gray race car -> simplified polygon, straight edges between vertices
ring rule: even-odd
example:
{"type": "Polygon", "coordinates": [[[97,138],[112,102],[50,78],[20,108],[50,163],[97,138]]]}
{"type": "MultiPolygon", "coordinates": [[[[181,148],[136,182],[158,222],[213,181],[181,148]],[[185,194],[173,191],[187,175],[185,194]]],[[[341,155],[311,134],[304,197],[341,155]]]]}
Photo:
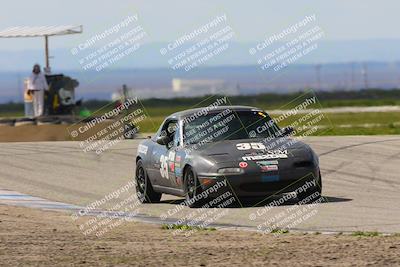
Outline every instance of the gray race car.
{"type": "Polygon", "coordinates": [[[298,200],[303,200],[313,194],[321,194],[322,183],[320,174],[318,157],[312,149],[307,145],[290,137],[294,130],[290,127],[280,129],[267,113],[258,108],[242,106],[212,106],[203,108],[193,109],[175,113],[165,119],[154,137],[146,139],[139,144],[136,157],[136,190],[142,203],[159,202],[163,193],[185,197],[188,206],[193,207],[201,205],[205,199],[200,200],[199,196],[207,192],[206,199],[212,199],[227,191],[232,191],[237,198],[262,197],[295,192],[298,200]],[[212,188],[217,190],[208,190],[212,188]]]}

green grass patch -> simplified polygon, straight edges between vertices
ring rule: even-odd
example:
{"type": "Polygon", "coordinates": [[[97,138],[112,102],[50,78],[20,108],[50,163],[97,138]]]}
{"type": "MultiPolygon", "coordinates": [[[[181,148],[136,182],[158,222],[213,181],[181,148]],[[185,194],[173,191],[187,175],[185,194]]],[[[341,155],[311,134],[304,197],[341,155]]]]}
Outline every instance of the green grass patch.
{"type": "Polygon", "coordinates": [[[176,230],[189,231],[193,230],[202,231],[214,231],[217,229],[213,227],[205,227],[193,226],[177,224],[163,224],[161,227],[161,229],[166,230],[176,230]]]}
{"type": "MultiPolygon", "coordinates": [[[[364,113],[324,113],[324,118],[319,125],[327,126],[327,130],[318,130],[316,135],[330,136],[341,135],[395,135],[400,134],[400,112],[366,112],[364,113]]],[[[304,115],[298,114],[297,115],[291,116],[286,119],[279,124],[280,127],[286,127],[304,115]]],[[[275,118],[280,115],[274,115],[271,116],[275,118]]]]}
{"type": "MultiPolygon", "coordinates": [[[[328,126],[327,130],[318,130],[314,135],[334,136],[349,135],[400,135],[400,112],[366,112],[362,113],[324,113],[324,119],[316,125],[328,126]]],[[[315,92],[316,97],[323,108],[330,107],[357,106],[367,106],[400,105],[400,89],[387,90],[369,89],[370,90],[350,91],[320,92],[315,92]]],[[[145,99],[141,101],[149,117],[139,124],[139,132],[146,133],[156,132],[165,117],[173,113],[191,108],[195,106],[205,106],[214,101],[218,96],[209,97],[206,96],[202,97],[165,99],[145,99]]],[[[228,97],[229,104],[255,106],[266,110],[281,109],[293,100],[305,94],[302,92],[296,93],[282,94],[274,94],[270,93],[253,96],[245,95],[228,97]]],[[[0,105],[0,117],[21,117],[24,115],[22,103],[5,103],[0,105]]],[[[102,108],[102,113],[114,107],[110,101],[91,100],[83,102],[83,106],[93,112],[102,108]]],[[[289,125],[305,114],[297,114],[286,119],[278,124],[281,128],[289,125]]],[[[272,118],[280,116],[273,114],[272,118]]]]}
{"type": "MultiPolygon", "coordinates": [[[[400,112],[370,112],[368,113],[326,113],[323,121],[324,125],[329,127],[325,130],[318,130],[317,135],[329,136],[342,135],[393,135],[400,134],[400,112]],[[372,127],[365,127],[368,123],[372,127]],[[343,125],[346,125],[350,127],[340,127],[343,125]],[[376,126],[372,125],[376,124],[376,126]]],[[[156,132],[163,121],[168,114],[164,116],[156,115],[158,116],[151,116],[140,123],[140,132],[144,133],[147,132],[156,132]]],[[[280,123],[279,124],[280,127],[285,127],[294,121],[300,118],[301,115],[296,115],[288,118],[280,123]]],[[[273,118],[279,116],[273,114],[273,118]]]]}
{"type": "Polygon", "coordinates": [[[289,233],[289,230],[285,229],[276,228],[270,231],[272,232],[270,233],[275,234],[285,234],[289,233]]]}
{"type": "Polygon", "coordinates": [[[375,231],[373,232],[357,231],[355,232],[354,232],[350,235],[355,236],[371,237],[379,236],[380,235],[379,233],[375,231]]]}
{"type": "Polygon", "coordinates": [[[394,129],[389,127],[377,127],[367,128],[354,126],[350,128],[344,128],[334,127],[322,133],[321,136],[337,136],[356,135],[399,135],[400,133],[400,129],[398,128],[394,129]]]}
{"type": "Polygon", "coordinates": [[[24,111],[1,111],[0,116],[0,117],[4,118],[8,118],[23,117],[25,116],[24,111]]]}

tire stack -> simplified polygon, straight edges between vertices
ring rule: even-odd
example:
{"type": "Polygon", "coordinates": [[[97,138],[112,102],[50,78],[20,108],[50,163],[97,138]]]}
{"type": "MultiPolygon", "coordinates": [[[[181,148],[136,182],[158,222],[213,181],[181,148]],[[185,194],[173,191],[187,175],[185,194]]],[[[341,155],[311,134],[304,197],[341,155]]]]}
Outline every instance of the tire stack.
{"type": "Polygon", "coordinates": [[[32,118],[18,118],[16,119],[15,120],[14,126],[33,125],[37,124],[36,123],[36,120],[32,118]]]}
{"type": "Polygon", "coordinates": [[[13,126],[18,127],[16,126],[35,125],[56,125],[60,124],[65,125],[70,125],[78,122],[80,121],[76,119],[71,117],[57,117],[53,116],[51,117],[27,118],[14,118],[16,119],[10,118],[0,118],[0,127],[3,126],[13,126]]]}
{"type": "Polygon", "coordinates": [[[15,119],[1,118],[0,119],[0,126],[14,126],[16,120],[15,119]]]}
{"type": "Polygon", "coordinates": [[[37,125],[49,125],[60,124],[61,122],[58,117],[44,117],[42,118],[37,118],[37,125]]]}

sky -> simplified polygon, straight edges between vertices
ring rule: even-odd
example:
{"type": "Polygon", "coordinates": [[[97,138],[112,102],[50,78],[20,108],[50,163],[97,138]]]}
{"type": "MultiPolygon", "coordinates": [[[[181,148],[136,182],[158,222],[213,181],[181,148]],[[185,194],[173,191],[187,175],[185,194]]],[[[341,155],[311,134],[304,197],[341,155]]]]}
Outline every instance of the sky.
{"type": "MultiPolygon", "coordinates": [[[[77,70],[82,77],[86,77],[88,72],[96,70],[95,74],[100,77],[104,71],[123,69],[153,69],[166,68],[176,75],[181,75],[173,69],[186,59],[191,60],[182,70],[192,66],[194,61],[199,67],[220,66],[252,66],[257,69],[270,63],[269,53],[301,36],[301,32],[285,35],[275,44],[252,55],[251,50],[268,38],[303,20],[307,16],[316,18],[309,26],[301,28],[303,33],[316,26],[323,32],[320,38],[291,54],[289,59],[297,58],[286,65],[317,64],[379,62],[389,63],[396,67],[400,65],[400,31],[396,29],[400,22],[400,2],[395,0],[378,1],[374,0],[279,0],[256,0],[252,1],[210,0],[195,1],[183,0],[70,0],[66,1],[56,0],[6,0],[1,3],[0,14],[0,31],[10,27],[23,26],[83,25],[83,33],[65,36],[55,36],[50,38],[50,62],[53,73],[69,73],[77,70]],[[111,42],[123,36],[122,32],[115,33],[87,49],[76,54],[72,52],[75,48],[127,18],[138,15],[138,20],[124,30],[128,31],[140,24],[147,36],[139,41],[140,49],[98,70],[104,62],[116,59],[120,53],[128,51],[128,47],[86,69],[89,65],[102,58],[98,53],[93,59],[89,57],[111,42]],[[187,52],[194,42],[196,46],[211,36],[212,32],[205,33],[178,49],[168,51],[166,55],[161,52],[170,43],[220,16],[226,17],[225,24],[231,27],[234,34],[229,41],[229,48],[208,60],[200,61],[221,47],[214,47],[195,59],[194,55],[206,48],[207,44],[191,52],[187,52]],[[184,59],[177,57],[182,54],[186,55],[184,59]],[[299,53],[303,53],[303,57],[295,57],[299,53]]],[[[19,79],[30,72],[34,63],[44,64],[44,38],[0,38],[0,90],[8,90],[16,84],[20,84],[19,79]]],[[[259,74],[268,78],[270,73],[263,70],[259,74]]],[[[111,52],[111,47],[101,55],[111,52]]],[[[196,74],[196,67],[190,72],[196,74]]],[[[284,53],[289,52],[289,47],[284,53]]]]}
{"type": "MultiPolygon", "coordinates": [[[[308,15],[316,14],[317,23],[325,32],[324,40],[400,39],[400,31],[394,29],[400,24],[398,13],[400,9],[400,2],[395,0],[381,1],[362,0],[310,1],[299,0],[293,1],[233,1],[229,0],[211,1],[187,1],[171,0],[149,1],[119,0],[115,1],[95,0],[71,0],[67,1],[55,0],[46,0],[28,1],[14,0],[2,2],[0,13],[0,30],[14,26],[34,26],[75,24],[84,26],[84,32],[83,37],[92,35],[116,23],[128,15],[138,14],[139,20],[148,34],[147,42],[167,42],[205,22],[216,15],[226,14],[229,22],[236,32],[235,41],[242,42],[255,42],[265,39],[268,35],[278,32],[308,15]]],[[[0,51],[10,50],[39,49],[43,48],[43,40],[36,38],[27,39],[0,39],[0,51]]],[[[70,42],[74,43],[83,36],[63,36],[51,38],[51,49],[70,48],[70,42]]]]}

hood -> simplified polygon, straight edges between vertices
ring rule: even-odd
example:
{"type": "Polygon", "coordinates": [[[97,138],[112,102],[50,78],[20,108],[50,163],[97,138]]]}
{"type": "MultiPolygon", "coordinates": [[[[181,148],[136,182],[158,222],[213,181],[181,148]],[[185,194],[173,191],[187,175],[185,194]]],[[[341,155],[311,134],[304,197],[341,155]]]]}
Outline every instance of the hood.
{"type": "Polygon", "coordinates": [[[288,158],[295,158],[299,157],[304,158],[309,158],[311,155],[311,149],[306,143],[289,138],[276,138],[267,141],[263,138],[257,139],[226,140],[213,143],[208,143],[198,147],[194,152],[204,157],[209,157],[217,163],[226,162],[256,159],[265,159],[288,158]]]}

